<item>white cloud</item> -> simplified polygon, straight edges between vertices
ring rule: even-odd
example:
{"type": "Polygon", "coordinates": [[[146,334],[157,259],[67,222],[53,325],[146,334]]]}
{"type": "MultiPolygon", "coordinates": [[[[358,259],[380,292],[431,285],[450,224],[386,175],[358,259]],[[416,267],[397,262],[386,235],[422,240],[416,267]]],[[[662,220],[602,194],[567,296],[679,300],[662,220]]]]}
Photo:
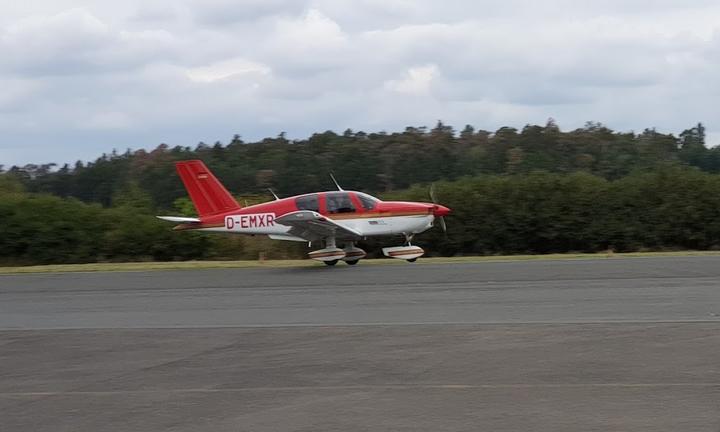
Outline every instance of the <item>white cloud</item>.
{"type": "Polygon", "coordinates": [[[347,67],[348,59],[347,55],[352,47],[349,44],[349,38],[336,22],[318,10],[311,9],[299,16],[293,17],[281,17],[277,18],[265,37],[259,38],[255,47],[250,48],[256,56],[264,61],[273,63],[273,69],[286,76],[300,76],[317,73],[324,70],[347,67]]]}
{"type": "Polygon", "coordinates": [[[104,112],[95,113],[88,118],[81,121],[77,126],[80,129],[96,129],[103,130],[124,129],[131,126],[132,122],[128,115],[122,112],[114,111],[104,112]]]}
{"type": "Polygon", "coordinates": [[[706,123],[711,140],[720,136],[720,115],[714,106],[720,97],[720,5],[710,0],[609,0],[602,2],[508,0],[504,2],[457,0],[441,3],[424,0],[174,0],[108,2],[99,0],[41,0],[6,3],[0,16],[0,98],[1,164],[76,159],[90,159],[114,147],[151,147],[160,142],[191,145],[200,140],[226,139],[236,132],[251,140],[285,131],[296,138],[325,129],[401,129],[408,125],[432,124],[439,119],[461,128],[466,123],[491,130],[506,125],[521,126],[553,117],[565,128],[579,127],[587,120],[601,121],[616,129],[635,130],[651,127],[677,133],[699,121],[706,123]]]}
{"type": "Polygon", "coordinates": [[[82,8],[74,8],[49,16],[31,16],[17,21],[7,26],[3,39],[11,43],[27,43],[33,48],[47,44],[54,45],[60,43],[73,42],[77,44],[94,44],[109,32],[108,28],[104,23],[82,8]]]}
{"type": "Polygon", "coordinates": [[[409,68],[402,79],[398,80],[390,80],[385,82],[384,87],[389,90],[400,93],[412,95],[425,95],[429,93],[434,80],[439,73],[437,65],[432,64],[428,65],[409,68]]]}
{"type": "Polygon", "coordinates": [[[30,17],[9,25],[4,32],[0,32],[0,64],[4,69],[17,70],[27,73],[31,71],[43,70],[48,73],[57,73],[57,71],[70,72],[74,71],[74,67],[83,62],[82,58],[86,52],[97,49],[106,44],[110,34],[108,27],[98,19],[82,9],[72,9],[55,15],[30,17]],[[67,70],[71,65],[72,71],[67,70]]]}
{"type": "Polygon", "coordinates": [[[108,70],[131,67],[163,59],[177,58],[179,52],[175,50],[178,40],[169,32],[162,29],[154,29],[131,31],[112,27],[85,9],[76,8],[50,16],[30,17],[9,25],[3,32],[0,28],[0,72],[13,73],[25,76],[33,76],[96,74],[108,70]]]}
{"type": "Polygon", "coordinates": [[[276,29],[275,42],[279,44],[286,43],[292,45],[293,50],[311,51],[317,51],[330,50],[340,48],[347,42],[347,38],[338,24],[318,10],[314,9],[309,9],[301,19],[282,19],[277,22],[276,29]]]}
{"type": "Polygon", "coordinates": [[[0,87],[3,91],[0,91],[0,118],[4,111],[8,111],[15,110],[22,106],[32,98],[37,96],[42,87],[42,83],[36,81],[17,78],[4,78],[0,77],[0,87]]]}
{"type": "Polygon", "coordinates": [[[253,75],[261,77],[269,75],[271,71],[266,65],[240,58],[238,59],[232,59],[218,62],[208,66],[192,68],[187,71],[188,76],[192,81],[209,83],[236,77],[245,77],[249,75],[253,75]]]}

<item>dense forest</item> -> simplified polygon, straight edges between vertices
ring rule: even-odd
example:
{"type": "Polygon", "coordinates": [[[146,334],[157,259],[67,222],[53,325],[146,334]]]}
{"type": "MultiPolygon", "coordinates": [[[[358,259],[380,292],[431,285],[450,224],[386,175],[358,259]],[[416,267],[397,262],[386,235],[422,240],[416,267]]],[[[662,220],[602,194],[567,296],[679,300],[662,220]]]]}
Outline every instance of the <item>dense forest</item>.
{"type": "Polygon", "coordinates": [[[459,132],[440,122],[432,129],[410,127],[400,133],[321,132],[303,140],[288,140],[284,134],[248,144],[236,135],[229,143],[199,144],[194,148],[161,145],[150,152],[143,150],[107,153],[93,162],[59,166],[55,164],[12,166],[0,173],[0,264],[20,264],[142,260],[223,259],[256,259],[261,252],[269,258],[305,256],[303,245],[252,238],[172,232],[168,224],[155,220],[154,214],[192,214],[192,207],[174,170],[174,160],[202,159],[238,198],[239,202],[255,203],[270,199],[267,187],[284,196],[333,188],[328,173],[333,172],[345,189],[361,190],[390,199],[428,200],[428,186],[435,182],[439,200],[454,210],[446,237],[437,229],[420,236],[417,243],[434,253],[445,255],[621,250],[720,249],[720,149],[707,147],[702,123],[675,136],[647,129],[641,133],[616,132],[596,122],[565,133],[550,119],[545,126],[529,125],[521,130],[507,127],[491,132],[467,126],[459,132]]]}

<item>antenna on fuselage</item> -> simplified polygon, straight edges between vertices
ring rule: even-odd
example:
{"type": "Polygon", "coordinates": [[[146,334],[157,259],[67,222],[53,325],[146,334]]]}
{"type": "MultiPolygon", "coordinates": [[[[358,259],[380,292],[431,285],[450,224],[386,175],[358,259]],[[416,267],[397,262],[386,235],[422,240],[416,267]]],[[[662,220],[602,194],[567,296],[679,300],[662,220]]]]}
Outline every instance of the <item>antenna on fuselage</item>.
{"type": "Polygon", "coordinates": [[[339,184],[332,173],[330,173],[330,176],[336,186],[339,191],[344,191],[344,190],[339,184]]]}
{"type": "Polygon", "coordinates": [[[271,188],[268,188],[268,191],[270,191],[270,193],[274,196],[275,200],[280,200],[280,199],[271,188]]]}

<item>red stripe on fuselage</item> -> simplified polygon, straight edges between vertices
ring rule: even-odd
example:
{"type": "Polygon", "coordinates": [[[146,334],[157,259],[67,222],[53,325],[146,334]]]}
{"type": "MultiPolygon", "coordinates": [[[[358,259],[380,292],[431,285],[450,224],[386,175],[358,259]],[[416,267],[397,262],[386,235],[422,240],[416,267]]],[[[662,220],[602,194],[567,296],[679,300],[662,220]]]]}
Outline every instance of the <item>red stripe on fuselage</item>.
{"type": "MultiPolygon", "coordinates": [[[[325,191],[317,194],[320,198],[321,209],[318,213],[331,219],[335,220],[358,219],[395,217],[424,216],[432,214],[434,205],[428,203],[410,202],[385,202],[379,201],[371,211],[355,205],[357,211],[345,213],[329,213],[325,211],[325,201],[324,197],[325,191]]],[[[238,216],[256,214],[274,213],[276,218],[288,213],[299,211],[295,200],[299,197],[315,194],[305,194],[251,206],[236,210],[201,218],[202,224],[181,224],[178,229],[192,229],[211,228],[224,226],[226,216],[238,216]]],[[[348,193],[355,194],[353,191],[348,193]]]]}

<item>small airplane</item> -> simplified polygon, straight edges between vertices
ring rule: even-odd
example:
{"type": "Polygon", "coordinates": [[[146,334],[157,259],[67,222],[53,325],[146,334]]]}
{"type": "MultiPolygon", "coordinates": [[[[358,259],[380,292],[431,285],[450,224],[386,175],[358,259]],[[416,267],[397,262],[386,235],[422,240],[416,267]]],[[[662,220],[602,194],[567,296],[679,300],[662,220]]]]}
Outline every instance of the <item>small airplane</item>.
{"type": "MultiPolygon", "coordinates": [[[[437,218],[442,228],[446,232],[444,217],[452,211],[447,207],[434,203],[382,201],[365,193],[343,190],[331,175],[338,190],[300,195],[281,199],[272,191],[275,201],[242,207],[200,160],[176,161],[176,169],[197,211],[199,218],[172,216],[156,216],[160,219],[180,224],[173,229],[256,235],[266,235],[272,239],[312,243],[320,243],[324,248],[308,253],[310,258],[332,266],[341,260],[352,266],[366,256],[366,252],[355,245],[357,241],[370,237],[404,235],[405,245],[383,248],[384,256],[413,262],[424,254],[424,249],[410,244],[413,236],[432,228],[437,218]]],[[[431,199],[436,202],[434,191],[431,187],[431,199]]]]}

